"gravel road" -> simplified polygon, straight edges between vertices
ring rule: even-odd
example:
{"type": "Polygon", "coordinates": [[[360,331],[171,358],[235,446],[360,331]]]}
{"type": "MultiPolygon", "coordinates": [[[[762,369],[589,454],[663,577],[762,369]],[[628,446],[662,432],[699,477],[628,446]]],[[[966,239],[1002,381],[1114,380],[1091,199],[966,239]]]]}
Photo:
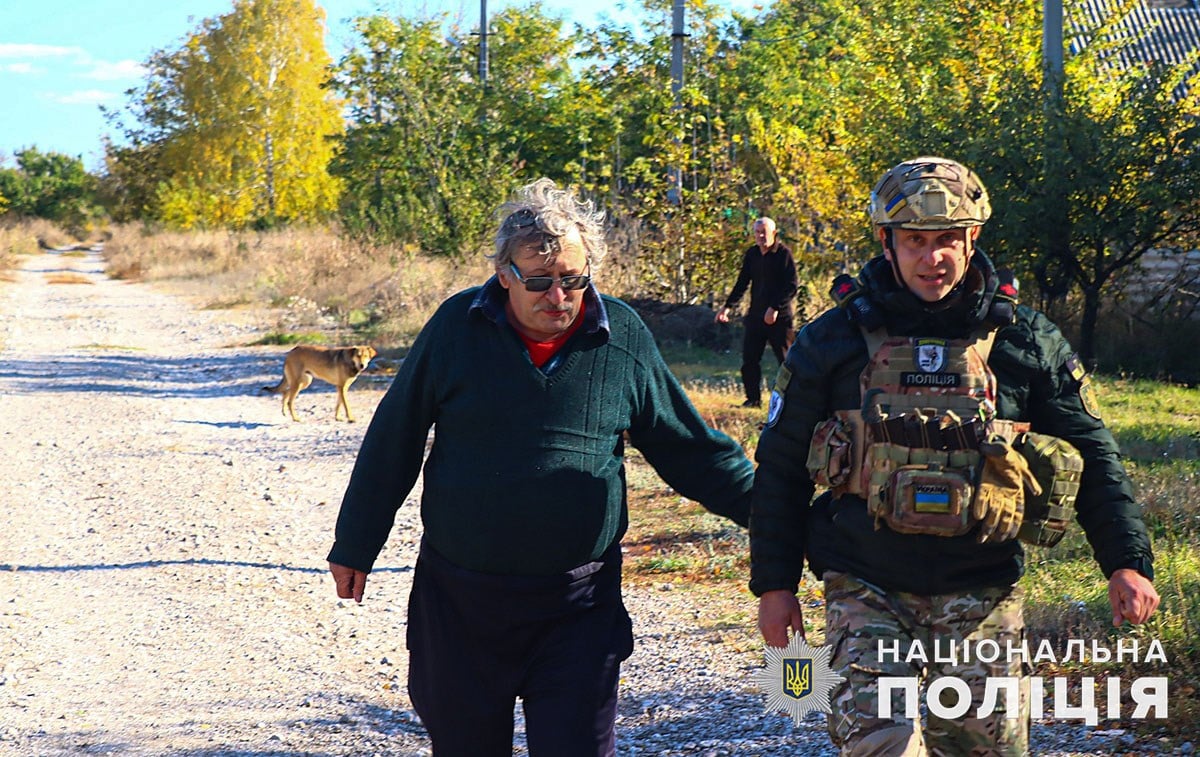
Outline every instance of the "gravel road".
{"type": "MultiPolygon", "coordinates": [[[[300,424],[281,417],[278,399],[257,392],[278,380],[284,348],[247,346],[271,321],[265,312],[207,310],[148,285],[106,280],[100,258],[47,254],[23,259],[14,283],[0,283],[0,490],[5,494],[0,522],[0,755],[428,755],[430,744],[406,697],[405,607],[420,528],[415,505],[405,505],[360,606],[337,600],[324,563],[336,512],[363,433],[387,381],[364,376],[349,393],[359,424],[333,422],[334,393],[321,383],[299,395],[300,424]],[[52,283],[65,273],[85,283],[52,283]]],[[[832,755],[819,715],[797,726],[783,715],[767,714],[751,678],[763,659],[749,629],[731,629],[712,620],[752,601],[747,593],[720,598],[668,585],[646,585],[626,591],[638,649],[623,669],[617,748],[621,755],[832,755]]],[[[1129,735],[1058,724],[1035,726],[1036,740],[1046,754],[1107,754],[1154,748],[1129,742],[1129,735]]],[[[518,711],[517,753],[525,753],[518,711]]]]}

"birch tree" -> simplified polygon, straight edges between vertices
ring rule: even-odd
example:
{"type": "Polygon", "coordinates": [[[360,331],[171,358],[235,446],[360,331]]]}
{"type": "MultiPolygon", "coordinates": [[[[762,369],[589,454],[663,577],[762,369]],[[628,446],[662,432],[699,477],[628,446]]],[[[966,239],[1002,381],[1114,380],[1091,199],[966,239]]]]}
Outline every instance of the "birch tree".
{"type": "Polygon", "coordinates": [[[135,185],[152,187],[145,200],[149,213],[176,227],[269,225],[289,221],[317,221],[329,217],[336,207],[340,184],[327,172],[335,137],[343,131],[339,100],[324,86],[331,61],[323,45],[324,12],[310,0],[236,0],[232,12],[206,21],[176,49],[156,52],[147,66],[152,72],[142,86],[129,92],[134,126],[126,130],[127,145],[108,147],[109,173],[135,185]],[[143,172],[131,177],[126,166],[143,172]]]}

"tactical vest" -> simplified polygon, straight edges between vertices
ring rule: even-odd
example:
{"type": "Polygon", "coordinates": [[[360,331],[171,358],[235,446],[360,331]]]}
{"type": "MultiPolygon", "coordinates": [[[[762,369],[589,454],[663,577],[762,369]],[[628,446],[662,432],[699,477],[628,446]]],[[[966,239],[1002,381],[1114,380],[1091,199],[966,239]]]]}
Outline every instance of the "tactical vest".
{"type": "Polygon", "coordinates": [[[808,466],[817,482],[832,487],[835,496],[854,493],[864,498],[878,528],[884,523],[899,533],[959,536],[970,530],[976,522],[971,513],[976,469],[979,463],[978,440],[984,424],[995,414],[996,379],[986,364],[995,330],[957,340],[889,336],[884,328],[865,333],[870,359],[860,378],[862,405],[858,410],[840,411],[815,429],[808,466]]]}
{"type": "Polygon", "coordinates": [[[898,533],[958,536],[968,532],[978,523],[971,508],[978,484],[981,458],[977,447],[983,439],[999,433],[1027,458],[1044,491],[1041,497],[1026,496],[1026,513],[1018,538],[1044,546],[1058,543],[1065,530],[1082,471],[1082,457],[1065,440],[1029,433],[1029,424],[995,419],[996,380],[987,363],[997,329],[989,325],[964,340],[889,336],[884,328],[863,331],[870,358],[860,377],[861,408],[836,412],[834,417],[816,425],[806,463],[816,483],[830,487],[835,498],[849,493],[863,497],[878,529],[885,523],[898,533]]]}

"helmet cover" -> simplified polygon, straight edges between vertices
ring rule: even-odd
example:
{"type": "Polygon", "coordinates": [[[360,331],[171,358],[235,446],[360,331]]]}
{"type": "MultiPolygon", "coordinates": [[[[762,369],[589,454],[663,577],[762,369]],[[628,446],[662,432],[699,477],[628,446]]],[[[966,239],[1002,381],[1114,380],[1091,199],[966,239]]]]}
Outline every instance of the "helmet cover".
{"type": "Polygon", "coordinates": [[[873,224],[884,227],[933,230],[981,226],[990,218],[991,210],[987,192],[978,176],[957,161],[937,157],[925,156],[899,163],[882,176],[871,193],[869,210],[873,224]]]}

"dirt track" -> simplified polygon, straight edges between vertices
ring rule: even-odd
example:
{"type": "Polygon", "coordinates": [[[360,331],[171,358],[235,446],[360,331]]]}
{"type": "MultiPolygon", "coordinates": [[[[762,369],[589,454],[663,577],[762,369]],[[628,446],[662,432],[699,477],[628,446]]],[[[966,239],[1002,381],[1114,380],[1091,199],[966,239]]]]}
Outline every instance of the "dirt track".
{"type": "MultiPolygon", "coordinates": [[[[277,381],[282,348],[245,348],[265,321],[260,314],[202,310],[148,286],[104,279],[100,259],[46,255],[26,260],[15,284],[0,285],[0,412],[3,422],[0,482],[6,494],[0,552],[0,754],[417,754],[428,749],[427,737],[409,708],[405,691],[404,609],[419,530],[416,507],[407,506],[368,586],[368,599],[361,607],[337,601],[324,568],[334,517],[360,441],[386,383],[360,380],[349,393],[359,424],[333,423],[334,393],[318,383],[296,401],[304,423],[291,423],[280,415],[278,399],[257,394],[259,387],[277,381]],[[91,283],[50,284],[64,269],[91,283]]],[[[722,649],[720,637],[695,626],[697,609],[682,595],[661,594],[640,614],[642,665],[627,665],[622,752],[671,752],[651,745],[664,739],[682,754],[719,748],[719,742],[699,743],[728,729],[709,723],[714,700],[734,696],[766,749],[822,735],[816,727],[796,732],[782,717],[763,718],[758,695],[730,690],[751,657],[722,649]],[[656,671],[685,678],[646,689],[656,671]]]]}
{"type": "MultiPolygon", "coordinates": [[[[140,285],[106,280],[99,259],[47,255],[27,261],[17,283],[3,287],[0,382],[3,452],[0,475],[6,497],[0,546],[0,751],[20,754],[293,752],[357,753],[405,722],[387,714],[403,654],[402,611],[411,529],[397,531],[382,568],[395,579],[375,581],[372,604],[357,608],[337,603],[326,580],[323,559],[340,495],[364,426],[327,421],[335,395],[312,387],[299,401],[308,423],[283,422],[277,399],[256,395],[257,388],[277,379],[279,349],[229,347],[251,341],[254,317],[192,310],[188,303],[140,285]],[[90,284],[51,284],[50,277],[64,268],[82,274],[90,284]],[[331,749],[312,733],[343,739],[331,749]]],[[[381,390],[363,382],[350,400],[368,419],[381,390]]]]}
{"type": "MultiPolygon", "coordinates": [[[[262,313],[204,310],[146,285],[107,280],[99,259],[48,254],[25,259],[14,284],[0,283],[0,557],[0,755],[290,755],[427,754],[430,745],[405,696],[405,606],[420,527],[412,494],[373,573],[364,605],[337,601],[324,566],[336,511],[363,432],[387,382],[361,379],[349,393],[358,424],[333,422],[335,396],[327,385],[315,384],[296,400],[303,424],[281,417],[278,399],[258,394],[259,387],[277,382],[283,349],[246,347],[268,321],[262,313]],[[88,283],[50,283],[65,271],[88,283]]],[[[796,728],[784,716],[763,714],[763,699],[750,682],[762,652],[744,641],[754,633],[719,620],[751,601],[744,591],[728,597],[664,585],[627,590],[638,650],[623,668],[617,751],[623,755],[733,755],[832,754],[819,716],[796,728]]],[[[1058,726],[1041,741],[1079,742],[1080,729],[1058,726]]],[[[524,752],[519,714],[516,752],[524,752]]]]}

